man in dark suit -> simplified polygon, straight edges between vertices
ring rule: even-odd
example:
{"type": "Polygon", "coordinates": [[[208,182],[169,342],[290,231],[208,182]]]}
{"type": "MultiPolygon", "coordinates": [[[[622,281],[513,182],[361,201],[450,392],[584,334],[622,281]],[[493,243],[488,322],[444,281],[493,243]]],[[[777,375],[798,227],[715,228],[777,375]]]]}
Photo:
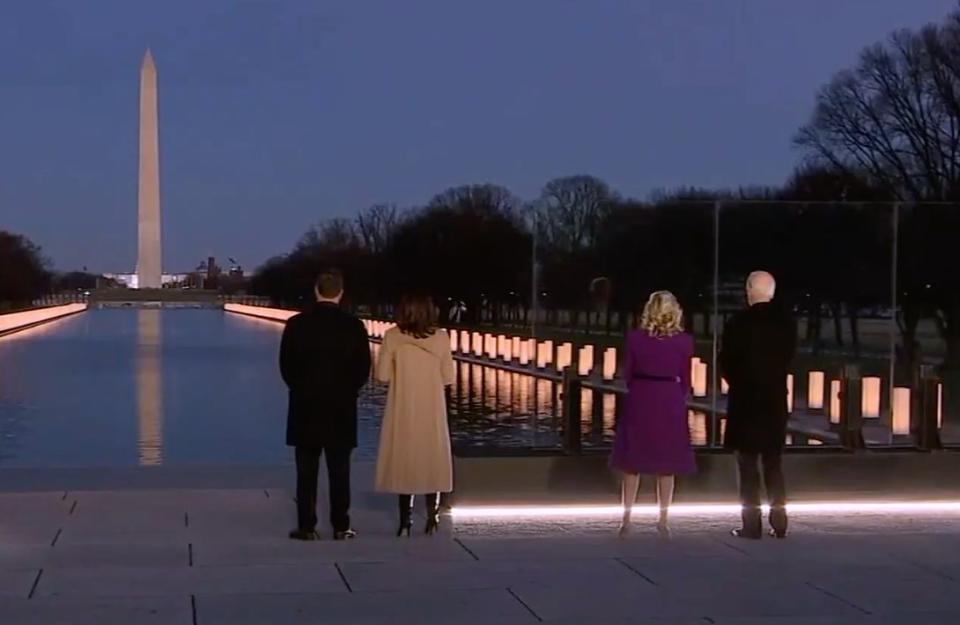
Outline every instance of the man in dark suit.
{"type": "Polygon", "coordinates": [[[742,528],[733,531],[735,536],[751,539],[760,539],[762,531],[759,461],[763,468],[763,481],[771,507],[770,518],[771,534],[779,538],[785,537],[787,532],[786,493],[781,461],[788,420],[787,383],[788,368],[796,350],[796,326],[788,313],[773,302],[776,286],[773,276],[766,272],[758,271],[750,274],[745,288],[749,307],[732,317],[725,327],[720,355],[720,367],[729,387],[725,447],[736,452],[739,471],[739,488],[742,507],[742,528]]]}
{"type": "Polygon", "coordinates": [[[325,454],[328,473],[331,521],[335,540],[352,539],[356,534],[350,525],[350,456],[357,443],[357,400],[359,392],[370,377],[371,361],[367,333],[361,320],[339,308],[343,292],[343,278],[338,270],[325,270],[317,279],[315,289],[317,303],[313,308],[288,320],[283,333],[280,350],[280,372],[289,389],[289,401],[286,441],[296,449],[298,527],[289,534],[293,540],[318,540],[316,511],[319,459],[325,454]]]}

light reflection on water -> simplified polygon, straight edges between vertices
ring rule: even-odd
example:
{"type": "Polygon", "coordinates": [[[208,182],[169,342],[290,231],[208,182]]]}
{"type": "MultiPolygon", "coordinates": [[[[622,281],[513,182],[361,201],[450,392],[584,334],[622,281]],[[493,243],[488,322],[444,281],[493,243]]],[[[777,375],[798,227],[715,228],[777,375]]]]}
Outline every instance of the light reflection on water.
{"type": "Polygon", "coordinates": [[[137,394],[137,407],[139,431],[138,449],[139,465],[144,466],[157,466],[163,464],[163,403],[162,380],[162,339],[161,310],[140,309],[136,311],[138,332],[136,370],[137,394]]]}
{"type": "MultiPolygon", "coordinates": [[[[289,464],[292,454],[284,444],[287,393],[277,372],[277,353],[282,324],[207,310],[96,310],[0,339],[0,466],[142,466],[197,464],[289,464]]],[[[451,431],[457,448],[557,448],[561,443],[562,409],[558,383],[515,372],[458,361],[450,402],[451,431]]],[[[617,401],[613,394],[583,389],[581,429],[585,446],[607,446],[612,440],[617,401]]],[[[370,383],[359,398],[359,459],[375,457],[386,390],[382,384],[370,383]]],[[[707,417],[702,413],[690,412],[691,435],[697,445],[707,441],[707,417]]],[[[376,356],[380,346],[371,345],[376,356]]]]}

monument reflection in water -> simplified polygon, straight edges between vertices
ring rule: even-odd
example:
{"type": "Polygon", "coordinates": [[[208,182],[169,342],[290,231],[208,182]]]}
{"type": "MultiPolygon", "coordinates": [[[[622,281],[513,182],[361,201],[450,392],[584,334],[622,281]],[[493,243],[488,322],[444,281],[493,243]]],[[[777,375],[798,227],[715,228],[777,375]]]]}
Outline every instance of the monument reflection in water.
{"type": "Polygon", "coordinates": [[[163,409],[162,376],[162,334],[161,311],[157,309],[138,309],[137,314],[137,328],[138,336],[136,360],[137,412],[138,416],[138,457],[140,466],[160,466],[163,462],[163,409]]]}

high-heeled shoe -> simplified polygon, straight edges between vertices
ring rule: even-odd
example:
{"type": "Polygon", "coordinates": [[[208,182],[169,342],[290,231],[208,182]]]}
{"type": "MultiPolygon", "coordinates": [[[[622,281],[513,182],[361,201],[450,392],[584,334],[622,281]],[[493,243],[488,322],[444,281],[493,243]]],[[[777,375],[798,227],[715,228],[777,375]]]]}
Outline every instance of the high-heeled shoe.
{"type": "Polygon", "coordinates": [[[619,539],[624,539],[628,538],[632,530],[631,525],[629,521],[623,521],[619,526],[617,534],[619,539]]]}
{"type": "Polygon", "coordinates": [[[426,507],[426,514],[427,518],[425,530],[425,534],[430,535],[434,534],[438,531],[440,523],[440,516],[439,511],[440,497],[439,493],[425,495],[426,507]]]}
{"type": "Polygon", "coordinates": [[[411,495],[399,495],[398,500],[399,522],[399,527],[397,533],[397,538],[406,535],[408,538],[411,534],[412,522],[412,510],[414,497],[411,495]]]}

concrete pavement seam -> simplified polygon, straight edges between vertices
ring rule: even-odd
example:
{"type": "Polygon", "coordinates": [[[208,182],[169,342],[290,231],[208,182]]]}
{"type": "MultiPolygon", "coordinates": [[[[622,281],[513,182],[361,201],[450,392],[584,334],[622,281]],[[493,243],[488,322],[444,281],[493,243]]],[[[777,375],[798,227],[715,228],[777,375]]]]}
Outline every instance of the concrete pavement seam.
{"type": "Polygon", "coordinates": [[[341,579],[345,585],[349,593],[353,593],[354,592],[346,577],[339,564],[340,563],[333,563],[341,579]]]}
{"type": "Polygon", "coordinates": [[[640,571],[632,566],[624,560],[619,557],[615,557],[614,560],[629,570],[649,583],[654,586],[659,586],[659,584],[651,578],[644,574],[640,571]]]}
{"type": "Polygon", "coordinates": [[[738,547],[719,537],[711,535],[710,539],[740,554],[749,557],[753,556],[747,551],[738,547]]]}
{"type": "Polygon", "coordinates": [[[869,616],[873,614],[872,612],[854,603],[839,595],[821,587],[807,580],[806,584],[812,588],[844,604],[857,610],[863,614],[869,616]]]}
{"type": "Polygon", "coordinates": [[[470,555],[475,561],[479,561],[481,559],[470,549],[458,538],[454,538],[454,542],[456,543],[470,555]]]}
{"type": "Polygon", "coordinates": [[[36,591],[41,578],[45,569],[41,568],[38,572],[37,576],[35,579],[31,589],[28,595],[28,599],[32,599],[36,591]]]}
{"type": "Polygon", "coordinates": [[[512,588],[508,587],[506,589],[509,594],[526,609],[527,612],[531,615],[539,622],[543,622],[543,618],[538,615],[526,602],[515,593],[512,588]]]}

